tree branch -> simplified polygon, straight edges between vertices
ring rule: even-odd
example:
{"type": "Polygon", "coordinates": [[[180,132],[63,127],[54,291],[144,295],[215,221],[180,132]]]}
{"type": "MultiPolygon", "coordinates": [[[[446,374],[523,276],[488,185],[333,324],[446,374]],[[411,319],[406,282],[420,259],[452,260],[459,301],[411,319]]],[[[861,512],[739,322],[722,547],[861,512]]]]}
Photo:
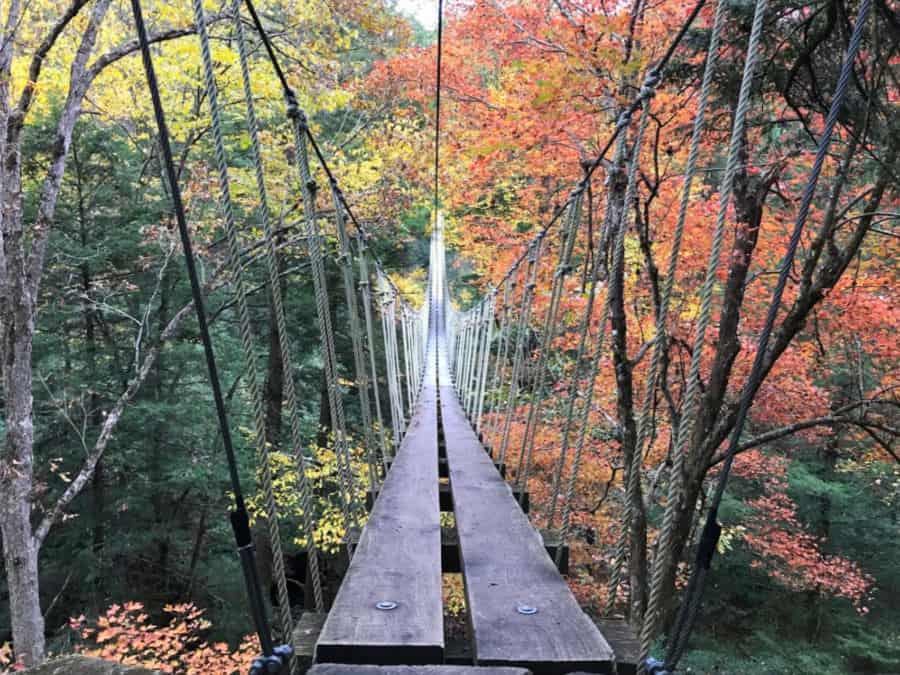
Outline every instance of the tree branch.
{"type": "MultiPolygon", "coordinates": [[[[740,453],[767,443],[789,436],[798,432],[819,426],[828,426],[841,423],[854,425],[871,432],[872,424],[858,418],[846,414],[858,408],[864,408],[880,402],[879,400],[866,399],[851,403],[836,410],[833,414],[810,419],[770,430],[752,438],[739,445],[737,452],[740,453]]],[[[727,454],[723,453],[710,460],[707,468],[712,468],[725,460],[727,454]]],[[[900,462],[900,458],[890,449],[886,448],[891,455],[900,462]]],[[[882,439],[877,439],[882,447],[886,445],[882,439]]]]}
{"type": "MultiPolygon", "coordinates": [[[[137,51],[139,47],[137,40],[132,40],[117,47],[97,58],[87,71],[91,80],[95,79],[105,68],[137,51]]],[[[194,34],[197,26],[193,25],[171,29],[150,35],[148,40],[151,44],[165,42],[194,34]]],[[[207,27],[228,16],[221,13],[210,15],[207,20],[207,27]]]]}
{"type": "Polygon", "coordinates": [[[160,337],[159,341],[146,355],[135,376],[110,410],[106,413],[99,437],[85,459],[78,473],[39,524],[34,535],[36,548],[40,548],[50,530],[62,517],[66,508],[81,491],[91,478],[99,461],[102,457],[125,408],[135,396],[150,373],[164,345],[179,334],[184,320],[193,308],[193,303],[189,303],[180,309],[169,322],[160,337]]]}
{"type": "Polygon", "coordinates": [[[18,135],[33,101],[35,91],[45,59],[64,30],[90,0],[73,0],[69,6],[52,27],[34,54],[29,67],[28,78],[21,94],[14,113],[15,121],[14,134],[18,135]]]}

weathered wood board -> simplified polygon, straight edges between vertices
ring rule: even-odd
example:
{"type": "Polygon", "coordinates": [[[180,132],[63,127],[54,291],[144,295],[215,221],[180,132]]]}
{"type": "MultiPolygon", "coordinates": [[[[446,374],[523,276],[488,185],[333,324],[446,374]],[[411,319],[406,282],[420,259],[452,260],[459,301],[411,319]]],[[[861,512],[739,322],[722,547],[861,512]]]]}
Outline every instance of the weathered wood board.
{"type": "Polygon", "coordinates": [[[442,664],[444,647],[442,601],[440,519],[438,486],[437,413],[434,346],[428,353],[424,383],[406,434],[361,536],[353,558],[316,645],[316,662],[383,664],[442,664]]]}
{"type": "Polygon", "coordinates": [[[336,664],[320,664],[309,670],[310,675],[529,675],[529,670],[518,668],[499,667],[494,668],[448,665],[414,666],[383,666],[336,664]]]}
{"type": "Polygon", "coordinates": [[[501,477],[468,422],[451,385],[444,344],[439,339],[439,363],[438,372],[441,412],[460,553],[476,665],[513,665],[526,667],[536,673],[611,672],[614,653],[601,633],[582,610],[546,552],[542,540],[516,502],[509,487],[501,477]]]}

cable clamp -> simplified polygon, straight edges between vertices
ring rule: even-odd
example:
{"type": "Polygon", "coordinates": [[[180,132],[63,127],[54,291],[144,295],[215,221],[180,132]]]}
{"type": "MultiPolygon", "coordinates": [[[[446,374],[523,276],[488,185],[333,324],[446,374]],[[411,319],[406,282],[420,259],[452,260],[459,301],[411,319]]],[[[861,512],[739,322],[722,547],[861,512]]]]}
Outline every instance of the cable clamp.
{"type": "Polygon", "coordinates": [[[645,672],[649,675],[670,675],[670,671],[665,668],[665,663],[657,659],[650,657],[644,663],[645,672]]]}
{"type": "Polygon", "coordinates": [[[260,656],[254,659],[249,670],[250,675],[276,675],[282,672],[284,668],[288,663],[293,653],[293,648],[287,644],[277,645],[273,650],[273,654],[269,656],[260,656]]]}
{"type": "Polygon", "coordinates": [[[290,119],[294,120],[300,129],[305,132],[308,130],[308,119],[304,111],[299,106],[295,98],[289,98],[287,105],[287,114],[290,119]]]}

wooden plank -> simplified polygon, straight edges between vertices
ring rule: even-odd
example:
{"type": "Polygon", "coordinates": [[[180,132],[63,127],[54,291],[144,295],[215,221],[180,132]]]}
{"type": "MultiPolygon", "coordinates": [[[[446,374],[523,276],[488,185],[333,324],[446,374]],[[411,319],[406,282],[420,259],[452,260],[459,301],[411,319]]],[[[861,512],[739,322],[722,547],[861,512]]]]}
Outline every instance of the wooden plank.
{"type": "Polygon", "coordinates": [[[640,643],[634,631],[624,619],[595,619],[596,624],[612,648],[615,655],[617,670],[617,675],[634,675],[637,671],[637,666],[640,656],[640,643]]]}
{"type": "Polygon", "coordinates": [[[327,617],[327,613],[304,612],[295,627],[293,638],[294,651],[298,661],[301,672],[305,672],[312,667],[315,654],[315,647],[327,617]]]}
{"type": "Polygon", "coordinates": [[[424,384],[417,401],[416,409],[396,458],[376,501],[316,646],[316,662],[364,663],[385,665],[442,663],[444,647],[443,630],[440,532],[438,492],[437,409],[434,352],[429,350],[424,384]]]}
{"type": "MultiPolygon", "coordinates": [[[[624,619],[594,619],[594,622],[610,645],[615,655],[617,675],[634,675],[637,671],[637,664],[639,657],[639,641],[633,630],[624,619]]],[[[316,642],[327,615],[323,613],[305,612],[300,619],[295,629],[293,644],[303,673],[311,667],[316,642]]],[[[445,646],[445,664],[473,665],[472,645],[468,640],[456,638],[447,642],[445,646]]]]}
{"type": "MultiPolygon", "coordinates": [[[[441,532],[442,560],[442,572],[447,573],[463,573],[459,548],[459,537],[455,527],[442,527],[441,532]]],[[[541,530],[538,533],[543,542],[544,548],[551,560],[555,561],[556,555],[560,545],[558,533],[541,530]]],[[[563,574],[568,573],[569,547],[563,544],[559,570],[563,574]]]]}
{"type": "Polygon", "coordinates": [[[447,665],[409,666],[399,665],[387,666],[337,664],[318,664],[309,670],[310,675],[529,675],[529,671],[522,668],[498,667],[493,668],[468,666],[447,665]]]}
{"type": "MultiPolygon", "coordinates": [[[[453,512],[452,494],[449,483],[441,483],[439,486],[439,503],[441,512],[453,512]]],[[[371,511],[378,493],[368,489],[366,499],[366,508],[371,511]]],[[[522,502],[522,508],[525,513],[528,513],[530,508],[530,496],[528,492],[525,492],[522,502]]],[[[521,491],[514,488],[513,493],[514,498],[518,501],[521,491]]]]}
{"type": "MultiPolygon", "coordinates": [[[[447,462],[445,458],[440,458],[438,461],[439,475],[440,478],[448,478],[449,476],[447,462]]],[[[499,472],[501,476],[505,478],[506,474],[506,465],[498,461],[494,463],[495,469],[499,472]]],[[[393,460],[388,460],[387,463],[389,473],[393,464],[393,460]]]]}
{"type": "Polygon", "coordinates": [[[467,603],[476,665],[514,665],[526,667],[538,674],[578,671],[612,672],[613,651],[598,629],[582,610],[544,549],[543,543],[514,499],[510,489],[497,472],[465,417],[450,381],[445,346],[439,341],[439,377],[441,410],[467,603]]]}

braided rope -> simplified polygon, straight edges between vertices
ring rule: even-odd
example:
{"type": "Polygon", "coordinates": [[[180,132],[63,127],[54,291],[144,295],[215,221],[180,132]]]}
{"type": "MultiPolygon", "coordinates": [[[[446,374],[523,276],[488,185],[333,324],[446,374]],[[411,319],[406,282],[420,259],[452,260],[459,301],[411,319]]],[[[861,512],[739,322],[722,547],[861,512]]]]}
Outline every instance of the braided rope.
{"type": "Polygon", "coordinates": [[[476,397],[475,416],[476,433],[480,434],[482,426],[482,417],[490,360],[491,350],[491,346],[493,338],[493,329],[495,314],[495,299],[496,291],[490,295],[490,300],[485,312],[486,333],[482,353],[482,362],[479,377],[479,383],[476,397]]]}
{"type": "Polygon", "coordinates": [[[462,338],[460,346],[460,360],[459,376],[457,379],[457,392],[461,400],[465,398],[467,384],[467,380],[466,376],[468,368],[472,328],[472,319],[468,312],[462,316],[463,323],[462,338]]]}
{"type": "Polygon", "coordinates": [[[381,314],[388,372],[388,381],[391,404],[391,415],[393,428],[394,454],[398,452],[402,437],[405,432],[405,423],[399,379],[396,333],[395,293],[387,284],[383,274],[379,274],[379,279],[382,297],[382,310],[381,314]]]}
{"type": "Polygon", "coordinates": [[[362,233],[357,233],[357,248],[359,256],[359,273],[360,277],[359,286],[361,290],[366,330],[366,340],[368,347],[370,373],[378,427],[379,444],[381,451],[383,467],[386,476],[390,457],[388,447],[380,398],[375,350],[371,286],[366,256],[368,249],[362,233]]]}
{"type": "MultiPolygon", "coordinates": [[[[253,335],[240,259],[240,251],[230,186],[227,157],[223,136],[217,86],[214,74],[207,26],[201,1],[193,0],[193,10],[199,38],[203,63],[205,92],[209,103],[214,150],[219,179],[220,194],[219,199],[224,218],[229,265],[232,271],[232,281],[237,301],[240,340],[247,371],[247,381],[253,412],[256,451],[262,468],[262,479],[268,535],[272,546],[274,575],[279,605],[279,618],[282,636],[291,636],[293,627],[283,554],[268,446],[266,440],[266,423],[259,369],[253,346],[253,335]]],[[[312,509],[301,506],[304,535],[309,543],[308,556],[317,610],[322,606],[321,580],[318,567],[318,560],[313,534],[315,526],[312,515],[312,509]]],[[[312,491],[305,474],[301,452],[295,452],[300,487],[301,503],[309,507],[312,500],[312,491]]],[[[267,253],[271,254],[271,248],[267,246],[267,253]]]]}
{"type": "Polygon", "coordinates": [[[470,327],[468,350],[466,358],[465,377],[465,381],[463,395],[463,404],[467,418],[470,417],[470,402],[472,387],[472,382],[475,360],[476,362],[480,330],[480,324],[478,317],[482,310],[484,302],[482,301],[474,308],[468,312],[470,327]]]}
{"type": "MultiPolygon", "coordinates": [[[[796,254],[815,195],[817,184],[830,147],[833,133],[843,106],[853,69],[853,65],[861,45],[866,23],[872,4],[872,0],[863,0],[859,6],[856,21],[847,47],[822,134],[819,139],[814,162],[807,180],[787,248],[779,265],[778,278],[768,307],[765,322],[759,335],[751,370],[742,390],[725,460],[720,471],[698,548],[689,586],[693,585],[679,615],[676,630],[677,639],[673,643],[665,664],[677,664],[690,636],[699,608],[706,580],[721,530],[716,518],[748,415],[757,391],[762,382],[769,341],[774,327],[796,254]]],[[[765,2],[756,11],[764,15],[765,2]]],[[[754,16],[754,29],[758,22],[754,16]]]]}
{"type": "Polygon", "coordinates": [[[378,279],[380,300],[380,314],[385,355],[385,362],[392,430],[392,455],[396,456],[400,442],[400,431],[401,423],[398,418],[393,367],[389,333],[387,302],[383,283],[379,275],[378,279]]]}
{"type": "MultiPolygon", "coordinates": [[[[547,509],[547,528],[552,530],[555,524],[557,508],[561,492],[565,466],[570,446],[570,438],[575,420],[575,415],[581,380],[580,372],[587,352],[590,333],[590,327],[594,311],[600,264],[602,257],[599,253],[594,256],[590,270],[590,282],[586,304],[579,326],[579,340],[575,363],[568,391],[565,420],[562,431],[560,453],[551,491],[551,496],[547,509]]],[[[608,210],[603,225],[609,225],[608,210]]],[[[568,535],[567,527],[564,536],[568,535]]],[[[561,543],[565,543],[564,537],[561,543]]]]}
{"type": "MultiPolygon", "coordinates": [[[[708,45],[706,62],[694,122],[682,189],[681,200],[657,318],[652,358],[639,419],[635,453],[642,453],[650,435],[651,421],[651,409],[655,394],[659,372],[667,344],[666,328],[671,295],[673,290],[686,218],[691,197],[705,118],[705,113],[717,60],[720,34],[725,12],[725,2],[719,1],[716,5],[715,15],[708,45]]],[[[640,637],[641,641],[639,663],[644,663],[648,657],[659,617],[663,583],[665,575],[664,564],[669,557],[658,552],[668,550],[674,529],[674,509],[667,508],[656,544],[657,555],[654,557],[649,598],[640,637]]],[[[674,474],[669,483],[678,490],[668,495],[674,503],[680,502],[680,481],[674,474]]],[[[672,461],[681,469],[683,462],[683,456],[677,461],[672,461]]]]}
{"type": "Polygon", "coordinates": [[[509,341],[508,328],[508,320],[511,314],[509,310],[512,295],[514,295],[518,269],[516,265],[513,275],[504,279],[504,290],[499,335],[500,342],[491,385],[491,397],[488,415],[488,425],[486,436],[493,445],[498,425],[498,409],[502,396],[500,388],[503,364],[507,362],[509,341]]]}
{"type": "MultiPolygon", "coordinates": [[[[610,303],[607,290],[602,314],[598,324],[598,333],[587,381],[587,390],[581,410],[579,422],[579,432],[576,440],[572,470],[567,481],[560,528],[560,539],[565,543],[568,539],[574,500],[574,495],[588,433],[590,416],[596,380],[599,372],[606,327],[609,319],[610,303]]],[[[608,176],[608,180],[612,179],[623,163],[625,154],[625,138],[622,134],[617,142],[612,164],[613,168],[608,176]]],[[[597,286],[602,281],[599,273],[602,263],[602,257],[599,250],[595,259],[595,272],[591,282],[591,296],[595,295],[597,286]]],[[[611,210],[606,210],[602,236],[614,228],[611,210]]],[[[557,551],[557,567],[561,560],[562,546],[557,551]]],[[[586,317],[587,323],[591,317],[586,317]]]]}
{"type": "Polygon", "coordinates": [[[486,298],[472,311],[473,331],[472,350],[468,372],[467,393],[465,404],[466,415],[471,420],[473,416],[474,400],[477,393],[478,369],[481,359],[483,338],[486,331],[484,315],[488,302],[486,298]]]}
{"type": "Polygon", "coordinates": [[[532,461],[539,411],[544,399],[547,367],[553,340],[556,336],[559,308],[565,283],[565,278],[571,269],[571,259],[579,225],[583,191],[578,191],[570,203],[567,221],[561,232],[562,240],[553,279],[550,304],[545,320],[542,345],[537,367],[537,379],[531,399],[526,424],[526,428],[519,456],[516,484],[520,491],[519,498],[522,503],[525,494],[532,461]]]}
{"type": "MultiPolygon", "coordinates": [[[[700,307],[681,417],[674,442],[669,484],[669,492],[662,527],[662,532],[673,529],[683,499],[683,475],[686,446],[696,420],[697,399],[700,387],[700,378],[699,374],[706,332],[711,320],[712,297],[723,244],[727,211],[733,191],[748,110],[767,0],[757,0],[731,136],[725,170],[720,187],[719,207],[714,227],[711,247],[706,274],[700,294],[700,307]]],[[[664,575],[671,564],[672,551],[658,547],[652,576],[664,575]]],[[[647,641],[642,628],[642,643],[647,641]]],[[[651,621],[656,622],[655,615],[651,621]]]]}
{"type": "MultiPolygon", "coordinates": [[[[310,171],[306,129],[307,123],[305,116],[296,105],[292,105],[288,111],[292,126],[297,153],[297,160],[303,203],[308,249],[311,265],[325,381],[330,415],[335,436],[335,451],[341,490],[341,508],[345,531],[349,535],[362,511],[357,498],[347,437],[344,410],[338,385],[337,363],[330,312],[322,249],[323,243],[316,212],[315,200],[317,188],[310,171]]],[[[348,542],[348,554],[352,556],[353,548],[348,542]]]]}
{"type": "Polygon", "coordinates": [[[527,282],[523,289],[520,313],[517,325],[516,344],[508,394],[499,458],[501,464],[505,463],[508,446],[513,413],[518,396],[518,383],[524,355],[524,338],[528,325],[531,308],[543,244],[543,237],[539,237],[530,243],[529,247],[528,260],[527,282]]]}
{"type": "MultiPolygon", "coordinates": [[[[283,302],[279,280],[274,236],[266,192],[258,123],[256,115],[249,66],[249,56],[240,15],[240,0],[233,0],[232,10],[234,15],[235,30],[247,113],[248,130],[250,135],[255,177],[259,193],[260,216],[266,235],[268,251],[267,260],[272,298],[276,316],[276,325],[279,335],[279,342],[285,374],[293,374],[293,368],[283,302]]],[[[288,404],[291,440],[296,452],[300,452],[303,443],[300,423],[301,415],[293,377],[284,377],[285,396],[288,404]]],[[[310,502],[306,510],[311,513],[312,507],[310,502]]],[[[301,483],[306,480],[304,473],[301,483]]],[[[313,575],[315,587],[315,580],[318,575],[313,575]]]]}
{"type": "Polygon", "coordinates": [[[375,442],[372,433],[371,405],[369,398],[369,382],[364,359],[363,335],[360,326],[358,305],[353,273],[352,255],[349,238],[347,234],[339,188],[335,182],[330,182],[335,212],[335,220],[340,252],[338,257],[342,272],[345,299],[349,322],[356,380],[366,447],[370,490],[376,493],[378,486],[378,465],[375,442]]]}
{"type": "MultiPolygon", "coordinates": [[[[637,171],[640,161],[640,154],[643,140],[650,116],[649,111],[652,88],[645,94],[644,103],[638,127],[632,147],[623,206],[618,229],[612,269],[610,273],[610,281],[620,278],[624,260],[624,239],[630,221],[631,205],[635,198],[637,171]]],[[[626,468],[626,499],[623,522],[617,538],[615,556],[608,587],[607,613],[611,613],[617,594],[629,539],[629,531],[633,515],[633,502],[638,498],[641,464],[634,451],[630,466],[626,468]]],[[[608,317],[611,310],[612,292],[608,286],[604,319],[608,317]]],[[[649,88],[645,86],[642,91],[649,88]]]]}
{"type": "Polygon", "coordinates": [[[406,384],[406,399],[408,408],[411,416],[413,405],[413,391],[411,383],[412,379],[411,374],[411,369],[410,342],[408,333],[409,329],[409,324],[408,313],[405,307],[401,306],[400,320],[403,360],[403,373],[406,384]]]}
{"type": "Polygon", "coordinates": [[[473,344],[475,339],[475,331],[476,329],[473,309],[465,313],[465,327],[466,325],[462,367],[461,372],[460,397],[462,405],[465,407],[468,396],[470,381],[470,366],[472,359],[473,344]]]}

